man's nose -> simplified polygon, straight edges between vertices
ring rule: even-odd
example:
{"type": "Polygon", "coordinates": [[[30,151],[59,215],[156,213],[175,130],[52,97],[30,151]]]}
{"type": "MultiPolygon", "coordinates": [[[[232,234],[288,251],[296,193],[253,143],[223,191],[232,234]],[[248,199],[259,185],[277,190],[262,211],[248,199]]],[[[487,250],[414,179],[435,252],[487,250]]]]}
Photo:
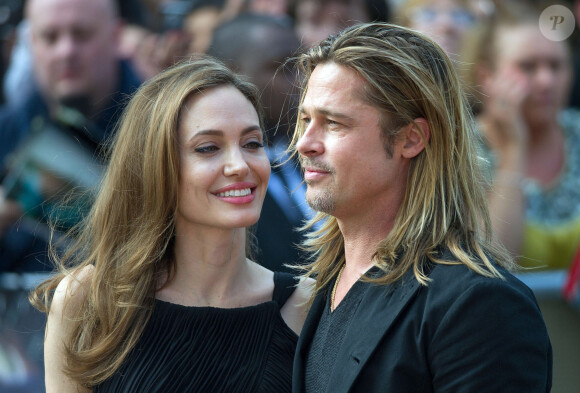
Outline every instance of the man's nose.
{"type": "Polygon", "coordinates": [[[304,132],[297,142],[296,146],[298,151],[301,155],[309,157],[319,155],[324,152],[324,145],[322,141],[319,128],[317,124],[313,121],[307,124],[304,132]]]}
{"type": "Polygon", "coordinates": [[[62,35],[57,42],[54,49],[54,53],[62,57],[68,57],[72,55],[78,51],[79,43],[70,35],[62,35]]]}

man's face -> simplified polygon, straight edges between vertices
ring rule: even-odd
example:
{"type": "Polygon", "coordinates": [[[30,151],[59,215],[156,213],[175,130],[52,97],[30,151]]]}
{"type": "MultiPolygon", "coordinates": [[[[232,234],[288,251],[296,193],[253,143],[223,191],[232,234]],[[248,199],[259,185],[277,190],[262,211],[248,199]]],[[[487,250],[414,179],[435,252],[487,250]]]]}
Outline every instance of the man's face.
{"type": "Polygon", "coordinates": [[[332,63],[317,65],[308,82],[306,94],[301,109],[301,121],[306,129],[297,144],[307,185],[306,200],[315,209],[332,215],[340,219],[357,218],[379,214],[398,205],[405,188],[408,166],[408,162],[401,157],[400,152],[402,143],[398,140],[394,143],[393,156],[389,157],[385,150],[379,124],[379,110],[365,102],[362,97],[363,86],[365,82],[354,70],[332,63]]]}
{"type": "Polygon", "coordinates": [[[293,93],[293,89],[296,84],[296,75],[286,67],[280,68],[286,59],[294,55],[298,49],[300,44],[294,32],[291,28],[268,26],[262,26],[258,28],[254,28],[251,32],[255,46],[239,63],[241,73],[250,77],[252,82],[260,89],[266,117],[266,125],[269,130],[279,125],[283,131],[288,120],[286,116],[290,108],[295,108],[298,97],[293,93]]]}
{"type": "Polygon", "coordinates": [[[42,91],[52,100],[60,101],[73,97],[86,97],[92,100],[99,100],[107,93],[104,88],[110,89],[116,75],[117,43],[119,25],[108,0],[31,0],[28,11],[28,18],[30,22],[32,37],[32,47],[36,77],[42,91]]]}

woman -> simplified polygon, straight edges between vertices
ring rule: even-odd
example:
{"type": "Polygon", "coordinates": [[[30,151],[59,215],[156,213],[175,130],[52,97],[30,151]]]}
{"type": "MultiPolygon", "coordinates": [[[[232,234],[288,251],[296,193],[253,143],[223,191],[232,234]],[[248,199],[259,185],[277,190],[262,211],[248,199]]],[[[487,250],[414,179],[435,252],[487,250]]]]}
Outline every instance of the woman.
{"type": "Polygon", "coordinates": [[[453,60],[458,60],[458,56],[462,48],[464,38],[469,31],[476,26],[477,18],[472,8],[474,3],[466,0],[407,0],[401,4],[397,10],[397,14],[395,18],[396,23],[416,30],[428,35],[438,43],[453,60]]]}
{"type": "Polygon", "coordinates": [[[570,52],[565,41],[551,41],[542,34],[538,26],[539,14],[536,10],[510,3],[502,4],[497,14],[479,34],[480,41],[473,44],[480,51],[474,62],[474,86],[479,86],[482,92],[480,113],[478,119],[492,166],[493,188],[489,195],[490,211],[495,232],[513,254],[519,256],[519,263],[527,267],[564,268],[569,265],[580,243],[580,113],[565,108],[571,80],[570,52]]]}
{"type": "Polygon", "coordinates": [[[295,290],[292,276],[274,273],[245,258],[248,250],[247,227],[257,223],[270,174],[269,162],[263,148],[264,138],[257,91],[254,86],[242,80],[216,60],[206,57],[176,65],[155,77],[139,89],[130,102],[120,123],[107,172],[91,213],[80,233],[75,248],[58,261],[61,273],[39,286],[33,294],[33,303],[48,315],[45,349],[45,359],[47,392],[193,392],[208,391],[251,392],[290,391],[292,361],[298,334],[306,314],[305,304],[309,294],[304,282],[295,290]]]}

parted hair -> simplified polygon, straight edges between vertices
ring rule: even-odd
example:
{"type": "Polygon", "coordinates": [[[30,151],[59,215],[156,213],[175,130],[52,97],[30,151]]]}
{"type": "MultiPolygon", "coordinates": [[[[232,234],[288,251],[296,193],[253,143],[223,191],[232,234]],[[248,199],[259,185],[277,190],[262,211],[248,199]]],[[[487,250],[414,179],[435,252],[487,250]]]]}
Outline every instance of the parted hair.
{"type": "MultiPolygon", "coordinates": [[[[482,171],[482,160],[478,152],[475,125],[453,65],[445,53],[433,40],[412,30],[387,23],[369,23],[351,27],[335,36],[331,36],[299,57],[297,61],[303,84],[301,104],[306,93],[309,77],[317,65],[331,62],[354,70],[364,79],[363,94],[366,102],[380,110],[379,122],[386,152],[390,156],[395,138],[402,129],[418,118],[426,119],[430,128],[430,137],[423,151],[411,160],[404,198],[398,210],[393,229],[377,248],[372,261],[386,274],[372,280],[382,284],[395,282],[410,270],[421,284],[428,285],[427,265],[431,263],[464,264],[479,274],[502,278],[494,263],[515,268],[514,262],[505,249],[493,239],[486,197],[486,185],[482,171]],[[454,257],[443,260],[441,250],[448,248],[454,257]]],[[[304,267],[306,276],[316,276],[316,292],[333,280],[344,261],[344,241],[335,217],[319,212],[302,228],[307,236],[302,246],[310,254],[310,260],[304,267]]],[[[290,148],[296,155],[296,143],[305,131],[305,126],[299,117],[290,148]]],[[[425,139],[421,127],[415,127],[425,139]]]]}
{"type": "Polygon", "coordinates": [[[177,64],[154,77],[139,88],[130,100],[121,118],[113,144],[109,164],[89,215],[74,231],[76,242],[63,256],[53,255],[59,272],[31,292],[30,300],[40,310],[48,313],[55,289],[63,278],[69,275],[76,276],[80,270],[89,265],[94,266],[90,282],[84,284],[88,291],[81,306],[76,308],[70,321],[73,333],[64,343],[66,374],[83,386],[91,387],[110,377],[118,368],[140,337],[151,315],[155,293],[174,270],[173,245],[178,196],[179,160],[177,132],[183,108],[189,98],[210,88],[226,85],[235,86],[252,104],[258,113],[261,127],[263,118],[259,100],[259,94],[254,85],[240,78],[219,61],[207,56],[198,56],[177,64]]]}

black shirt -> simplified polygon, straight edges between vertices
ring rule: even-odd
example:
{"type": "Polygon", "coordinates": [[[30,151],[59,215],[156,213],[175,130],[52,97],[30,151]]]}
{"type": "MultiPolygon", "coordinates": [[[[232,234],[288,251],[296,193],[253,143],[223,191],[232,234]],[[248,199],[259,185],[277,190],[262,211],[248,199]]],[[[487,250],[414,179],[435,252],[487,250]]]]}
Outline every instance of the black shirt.
{"type": "Polygon", "coordinates": [[[330,301],[333,284],[327,291],[325,308],[322,314],[307,355],[305,373],[305,393],[319,393],[326,392],[327,386],[332,374],[337,355],[343,343],[344,337],[352,322],[357,309],[369,284],[358,280],[350,289],[334,311],[330,310],[331,306],[330,301]]]}

